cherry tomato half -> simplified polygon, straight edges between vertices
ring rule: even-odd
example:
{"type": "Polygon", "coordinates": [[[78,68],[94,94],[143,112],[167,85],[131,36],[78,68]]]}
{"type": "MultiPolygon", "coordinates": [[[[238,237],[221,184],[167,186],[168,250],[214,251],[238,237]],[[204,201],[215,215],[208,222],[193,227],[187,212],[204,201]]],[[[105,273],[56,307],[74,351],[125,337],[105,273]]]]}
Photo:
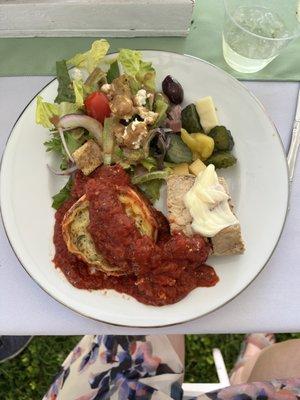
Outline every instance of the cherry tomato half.
{"type": "Polygon", "coordinates": [[[108,99],[102,92],[97,91],[92,93],[86,98],[84,102],[87,114],[92,117],[99,121],[99,122],[103,124],[105,118],[110,116],[111,112],[108,99]]]}

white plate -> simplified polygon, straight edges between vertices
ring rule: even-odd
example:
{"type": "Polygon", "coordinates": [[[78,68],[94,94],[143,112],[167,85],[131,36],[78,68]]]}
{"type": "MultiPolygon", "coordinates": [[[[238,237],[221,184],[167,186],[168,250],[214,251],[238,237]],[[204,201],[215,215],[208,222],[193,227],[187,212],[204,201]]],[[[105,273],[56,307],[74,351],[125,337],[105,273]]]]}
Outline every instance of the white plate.
{"type": "MultiPolygon", "coordinates": [[[[213,97],[221,123],[230,129],[235,140],[235,151],[238,158],[238,165],[223,172],[229,183],[237,214],[240,220],[247,249],[244,255],[231,257],[212,258],[208,261],[214,266],[221,280],[214,288],[199,288],[194,290],[185,298],[176,304],[162,307],[145,306],[134,299],[111,291],[104,293],[97,291],[90,292],[74,288],[54,266],[51,261],[53,254],[52,238],[54,221],[54,213],[51,207],[51,197],[65,183],[63,178],[53,177],[46,168],[47,157],[43,143],[48,137],[47,131],[34,123],[35,107],[35,99],[30,103],[17,121],[9,138],[2,162],[1,177],[1,202],[3,219],[9,240],[18,258],[28,272],[37,283],[54,298],[74,310],[86,316],[110,323],[130,326],[149,327],[162,326],[184,322],[211,312],[236,296],[257,276],[269,259],[280,237],[286,216],[288,200],[288,185],[286,160],[280,138],[273,124],[256,98],[239,82],[221,70],[199,59],[167,52],[144,51],[145,59],[152,61],[157,71],[159,85],[166,74],[171,74],[180,81],[184,89],[186,104],[208,95],[213,97]]],[[[52,101],[56,95],[57,82],[53,81],[39,93],[47,100],[52,101]]]]}

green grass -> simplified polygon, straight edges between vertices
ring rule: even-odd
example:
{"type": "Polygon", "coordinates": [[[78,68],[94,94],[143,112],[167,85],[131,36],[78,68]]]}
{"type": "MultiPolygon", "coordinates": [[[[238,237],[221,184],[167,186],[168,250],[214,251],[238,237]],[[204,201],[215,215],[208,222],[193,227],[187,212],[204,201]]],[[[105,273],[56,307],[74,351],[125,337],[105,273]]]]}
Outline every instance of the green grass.
{"type": "MultiPolygon", "coordinates": [[[[47,337],[35,337],[24,351],[17,357],[0,365],[0,398],[6,400],[41,400],[47,390],[64,359],[79,340],[80,336],[73,336],[67,337],[61,336],[47,337]]],[[[221,349],[228,372],[232,368],[240,350],[240,346],[244,336],[239,334],[227,334],[225,335],[186,335],[186,366],[185,381],[190,382],[217,382],[217,378],[212,356],[212,350],[215,346],[221,349]]],[[[280,334],[276,336],[278,342],[292,338],[300,338],[300,334],[280,334]]]]}
{"type": "Polygon", "coordinates": [[[53,376],[58,372],[60,366],[70,351],[81,337],[47,336],[35,337],[21,354],[15,358],[0,365],[0,398],[4,400],[41,400],[52,381],[53,376]]]}

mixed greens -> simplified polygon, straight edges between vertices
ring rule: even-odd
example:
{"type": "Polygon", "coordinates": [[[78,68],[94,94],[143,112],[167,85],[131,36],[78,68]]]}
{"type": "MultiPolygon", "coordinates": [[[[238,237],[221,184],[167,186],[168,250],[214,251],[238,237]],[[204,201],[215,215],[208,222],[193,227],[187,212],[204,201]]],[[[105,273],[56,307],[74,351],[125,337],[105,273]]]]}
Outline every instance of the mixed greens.
{"type": "Polygon", "coordinates": [[[123,49],[115,56],[105,57],[109,50],[109,43],[103,39],[94,42],[87,52],[78,54],[69,60],[61,60],[56,63],[57,80],[58,84],[57,95],[53,103],[48,102],[38,95],[36,107],[36,122],[50,130],[50,137],[45,143],[46,151],[56,153],[60,159],[59,168],[49,167],[52,172],[59,175],[70,175],[69,181],[53,199],[52,206],[57,210],[70,195],[74,173],[78,168],[87,176],[102,164],[108,165],[118,163],[131,174],[133,183],[137,185],[153,203],[158,199],[161,185],[170,173],[181,174],[198,172],[211,162],[218,168],[225,168],[234,164],[237,159],[230,153],[234,145],[231,132],[219,124],[211,97],[204,98],[182,109],[181,105],[184,99],[184,90],[180,83],[173,77],[169,75],[163,80],[161,92],[156,87],[156,73],[151,62],[144,61],[139,51],[123,49]]]}

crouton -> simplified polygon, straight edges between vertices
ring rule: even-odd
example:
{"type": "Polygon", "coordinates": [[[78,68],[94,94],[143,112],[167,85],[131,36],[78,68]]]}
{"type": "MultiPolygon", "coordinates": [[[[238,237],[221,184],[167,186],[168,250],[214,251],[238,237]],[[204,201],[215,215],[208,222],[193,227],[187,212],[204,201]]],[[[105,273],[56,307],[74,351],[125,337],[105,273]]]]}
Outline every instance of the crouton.
{"type": "Polygon", "coordinates": [[[102,164],[102,155],[101,150],[94,140],[90,139],[74,152],[72,155],[78,168],[85,174],[83,175],[88,175],[92,172],[99,166],[102,164]]]}

